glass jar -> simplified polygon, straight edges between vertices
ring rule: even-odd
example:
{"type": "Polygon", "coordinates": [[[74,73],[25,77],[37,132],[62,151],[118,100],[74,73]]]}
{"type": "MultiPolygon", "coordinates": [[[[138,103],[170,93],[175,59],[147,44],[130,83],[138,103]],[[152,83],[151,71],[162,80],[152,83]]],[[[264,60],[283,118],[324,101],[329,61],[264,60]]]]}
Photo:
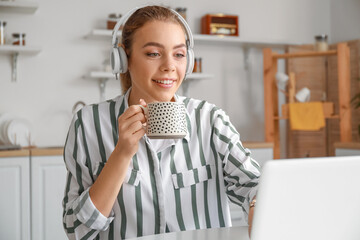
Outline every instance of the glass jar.
{"type": "Polygon", "coordinates": [[[315,50],[318,51],[327,51],[328,49],[328,41],[327,43],[328,36],[324,34],[323,35],[319,35],[315,36],[315,50]]]}
{"type": "Polygon", "coordinates": [[[0,19],[0,45],[4,45],[5,43],[5,29],[6,23],[5,21],[1,21],[0,19]]]}
{"type": "Polygon", "coordinates": [[[14,33],[12,34],[13,38],[13,43],[11,44],[15,45],[18,45],[25,46],[25,33],[14,33]]]}

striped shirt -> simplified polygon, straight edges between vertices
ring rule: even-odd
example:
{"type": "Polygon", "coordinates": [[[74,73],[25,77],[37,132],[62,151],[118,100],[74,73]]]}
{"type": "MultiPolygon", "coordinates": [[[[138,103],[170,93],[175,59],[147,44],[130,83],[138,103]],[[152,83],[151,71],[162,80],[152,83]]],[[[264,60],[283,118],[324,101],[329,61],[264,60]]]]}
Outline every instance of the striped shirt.
{"type": "Polygon", "coordinates": [[[104,216],[96,209],[89,196],[89,189],[97,178],[116,145],[118,138],[118,130],[117,119],[128,106],[128,91],[125,95],[97,104],[86,106],[75,115],[70,126],[65,146],[64,159],[68,171],[63,202],[63,224],[65,231],[70,239],[122,239],[167,232],[231,226],[231,221],[228,200],[241,206],[247,217],[251,199],[255,196],[260,173],[259,166],[250,156],[250,151],[242,146],[239,134],[230,122],[228,117],[222,110],[207,102],[179,96],[175,96],[176,101],[184,102],[187,110],[188,133],[185,138],[165,142],[154,150],[153,143],[146,135],[140,139],[138,151],[132,158],[123,184],[115,202],[109,217],[104,216]]]}

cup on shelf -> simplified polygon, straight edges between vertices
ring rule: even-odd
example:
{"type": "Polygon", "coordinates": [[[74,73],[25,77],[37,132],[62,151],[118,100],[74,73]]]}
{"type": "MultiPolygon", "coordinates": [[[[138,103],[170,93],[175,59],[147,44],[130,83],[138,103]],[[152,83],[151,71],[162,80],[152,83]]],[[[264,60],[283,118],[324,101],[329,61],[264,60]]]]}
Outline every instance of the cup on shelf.
{"type": "Polygon", "coordinates": [[[296,93],[295,97],[298,102],[306,102],[310,101],[310,90],[306,87],[303,88],[296,93]]]}
{"type": "Polygon", "coordinates": [[[328,49],[328,40],[327,42],[328,36],[325,34],[321,34],[323,35],[319,35],[315,36],[315,50],[318,51],[327,51],[328,49]]]}
{"type": "Polygon", "coordinates": [[[276,81],[278,89],[285,91],[285,89],[288,83],[289,77],[288,75],[282,72],[278,72],[275,77],[276,79],[276,81]]]}

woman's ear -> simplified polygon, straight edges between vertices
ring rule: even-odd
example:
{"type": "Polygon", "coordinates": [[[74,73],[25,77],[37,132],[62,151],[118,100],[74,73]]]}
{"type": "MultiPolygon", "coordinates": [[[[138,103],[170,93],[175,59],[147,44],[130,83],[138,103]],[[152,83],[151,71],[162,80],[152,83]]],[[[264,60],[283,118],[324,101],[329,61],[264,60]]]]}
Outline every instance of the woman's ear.
{"type": "Polygon", "coordinates": [[[124,50],[127,58],[128,66],[128,71],[131,67],[131,65],[130,61],[131,63],[130,58],[130,50],[126,49],[124,45],[122,43],[122,46],[121,46],[124,50]]]}

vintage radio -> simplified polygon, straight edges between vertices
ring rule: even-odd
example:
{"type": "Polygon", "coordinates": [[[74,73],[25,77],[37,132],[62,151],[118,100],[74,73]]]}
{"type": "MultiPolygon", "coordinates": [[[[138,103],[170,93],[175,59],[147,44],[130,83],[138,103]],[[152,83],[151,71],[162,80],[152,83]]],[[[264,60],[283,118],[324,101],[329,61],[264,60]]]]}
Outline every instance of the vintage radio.
{"type": "Polygon", "coordinates": [[[201,20],[201,33],[203,34],[220,35],[239,36],[238,25],[238,16],[234,15],[214,14],[208,14],[204,16],[203,16],[201,20]]]}

